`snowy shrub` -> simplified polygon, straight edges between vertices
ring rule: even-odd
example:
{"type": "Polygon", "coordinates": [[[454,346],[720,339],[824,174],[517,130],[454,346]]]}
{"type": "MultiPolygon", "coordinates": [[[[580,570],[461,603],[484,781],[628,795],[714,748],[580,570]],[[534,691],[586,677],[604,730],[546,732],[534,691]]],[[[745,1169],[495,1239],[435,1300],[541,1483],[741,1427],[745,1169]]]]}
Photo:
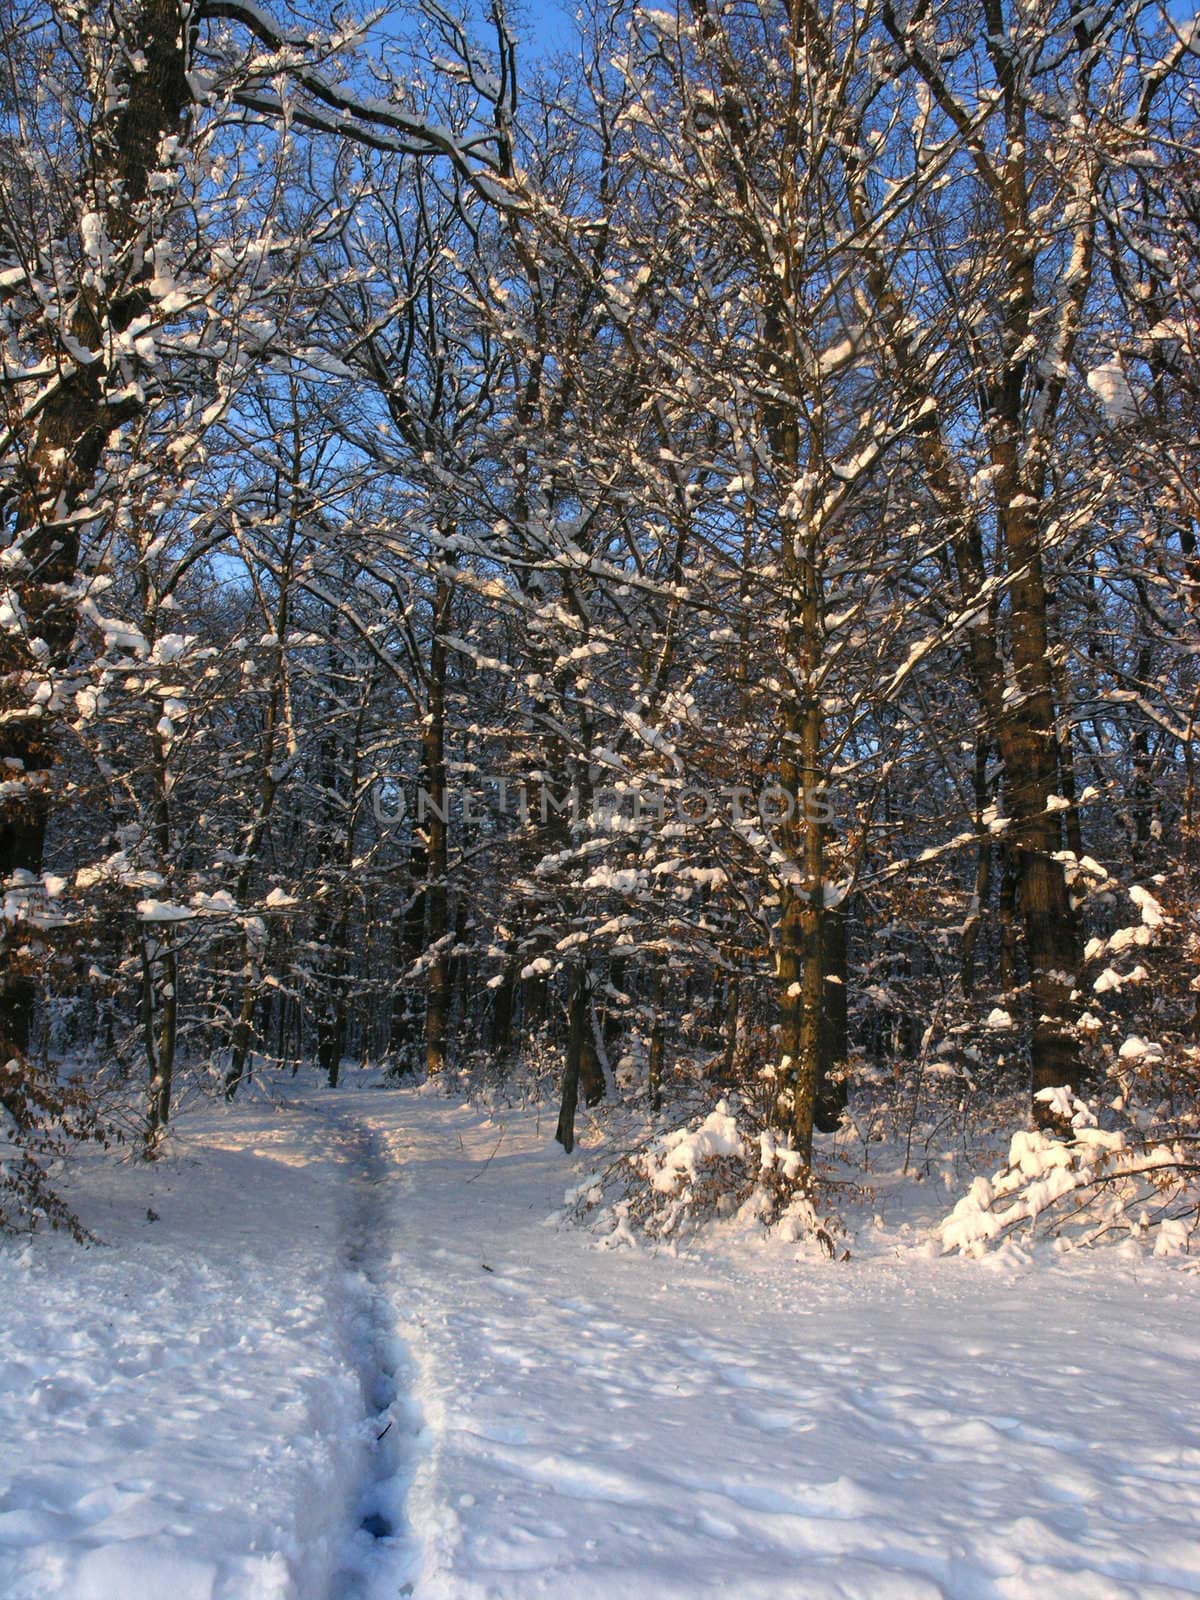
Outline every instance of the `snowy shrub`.
{"type": "Polygon", "coordinates": [[[654,1133],[617,1158],[606,1170],[567,1194],[571,1215],[593,1227],[612,1243],[634,1243],[638,1235],[659,1241],[685,1233],[711,1220],[730,1220],[763,1227],[785,1241],[814,1240],[828,1256],[835,1254],[836,1221],[818,1213],[818,1197],[826,1188],[773,1130],[756,1128],[741,1101],[732,1096],[680,1126],[654,1133]]]}
{"type": "Polygon", "coordinates": [[[977,1177],[940,1230],[944,1248],[978,1256],[1005,1238],[1055,1236],[1065,1245],[1120,1239],[1146,1240],[1160,1256],[1190,1251],[1200,1220],[1200,1051],[1192,1042],[1200,980],[1200,920],[1192,874],[1152,877],[1153,892],[1137,883],[1118,892],[1106,885],[1107,928],[1089,941],[1086,956],[1094,976],[1088,1008],[1078,1023],[1090,1074],[1088,1103],[1066,1089],[1041,1091],[1037,1133],[1022,1129],[1012,1136],[1007,1160],[991,1179],[977,1177]]]}
{"type": "Polygon", "coordinates": [[[1067,1244],[1090,1244],[1103,1239],[1153,1237],[1155,1255],[1187,1252],[1200,1220],[1200,1171],[1195,1134],[1136,1126],[1102,1128],[1093,1108],[1063,1087],[1039,1092],[1054,1126],[1068,1131],[1064,1138],[1043,1130],[1020,1130],[1012,1136],[1007,1162],[990,1180],[979,1175],[940,1228],[943,1249],[977,1257],[1005,1238],[1052,1235],[1067,1244]]]}
{"type": "Polygon", "coordinates": [[[53,1176],[74,1143],[93,1139],[107,1146],[111,1137],[98,1118],[91,1097],[81,1085],[61,1083],[54,1072],[26,1058],[13,1057],[0,1067],[0,1229],[33,1231],[40,1223],[69,1231],[79,1242],[91,1238],[54,1187],[53,1176]]]}

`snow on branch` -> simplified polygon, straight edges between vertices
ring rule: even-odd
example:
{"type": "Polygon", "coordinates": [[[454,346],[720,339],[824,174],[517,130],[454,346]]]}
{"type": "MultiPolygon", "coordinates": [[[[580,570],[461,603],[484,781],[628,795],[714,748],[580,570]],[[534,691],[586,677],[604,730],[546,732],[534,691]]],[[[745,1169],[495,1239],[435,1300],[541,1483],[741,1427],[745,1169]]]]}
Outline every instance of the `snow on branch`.
{"type": "Polygon", "coordinates": [[[1101,1128],[1093,1108],[1066,1088],[1050,1088],[1035,1096],[1070,1136],[1061,1139],[1053,1132],[1023,1129],[1013,1134],[1006,1164],[989,1179],[978,1175],[939,1229],[943,1251],[979,1258],[1008,1239],[1030,1242],[1037,1236],[1055,1236],[1064,1246],[1092,1243],[1111,1236],[1138,1238],[1153,1234],[1155,1255],[1187,1254],[1200,1219],[1200,1154],[1191,1135],[1101,1128]]]}

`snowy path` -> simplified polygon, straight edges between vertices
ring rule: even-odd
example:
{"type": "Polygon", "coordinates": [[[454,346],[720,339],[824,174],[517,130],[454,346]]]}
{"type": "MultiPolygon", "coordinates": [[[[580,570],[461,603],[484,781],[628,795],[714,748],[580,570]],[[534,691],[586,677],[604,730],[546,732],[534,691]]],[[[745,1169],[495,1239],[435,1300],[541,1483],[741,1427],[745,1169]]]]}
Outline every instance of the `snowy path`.
{"type": "Polygon", "coordinates": [[[719,1242],[689,1257],[598,1250],[586,1235],[548,1222],[586,1158],[566,1161],[528,1113],[491,1122],[430,1095],[349,1089],[333,1098],[306,1087],[292,1109],[209,1109],[184,1121],[182,1155],[158,1170],[94,1167],[85,1190],[88,1219],[116,1248],[80,1253],[64,1242],[0,1248],[0,1461],[0,1597],[11,1600],[421,1600],[669,1600],[680,1597],[1008,1600],[1155,1600],[1200,1592],[1200,1282],[1166,1264],[1097,1255],[1007,1272],[927,1258],[897,1231],[847,1266],[792,1261],[790,1251],[719,1242]]]}
{"type": "Polygon", "coordinates": [[[340,1600],[402,1595],[415,1561],[402,1516],[412,1442],[390,1301],[377,1280],[380,1194],[386,1187],[386,1154],[369,1128],[311,1090],[294,1098],[279,1109],[258,1103],[202,1110],[180,1120],[172,1157],[156,1167],[90,1162],[76,1203],[105,1246],[83,1251],[63,1239],[0,1243],[0,1595],[9,1600],[340,1600]]]}
{"type": "Polygon", "coordinates": [[[331,1110],[330,1114],[351,1172],[353,1201],[343,1242],[349,1351],[357,1370],[362,1397],[366,1450],[352,1504],[352,1518],[362,1536],[345,1544],[344,1559],[328,1585],[329,1600],[355,1600],[377,1593],[389,1596],[411,1595],[418,1567],[418,1550],[407,1524],[406,1503],[421,1423],[408,1394],[413,1375],[407,1351],[398,1336],[385,1266],[388,1219],[387,1190],[395,1175],[379,1138],[366,1123],[331,1110]]]}
{"type": "Polygon", "coordinates": [[[435,1439],[414,1491],[412,1512],[425,1547],[417,1600],[704,1596],[996,1600],[1092,1600],[1200,1593],[1200,1336],[1196,1280],[1152,1264],[1106,1258],[1006,1276],[960,1261],[928,1261],[912,1251],[841,1267],[763,1253],[742,1264],[717,1247],[695,1260],[594,1250],[577,1232],[542,1225],[564,1186],[564,1162],[524,1118],[484,1128],[475,1114],[415,1099],[372,1113],[403,1175],[394,1215],[395,1269],[412,1312],[406,1333],[422,1365],[420,1400],[435,1439]]]}

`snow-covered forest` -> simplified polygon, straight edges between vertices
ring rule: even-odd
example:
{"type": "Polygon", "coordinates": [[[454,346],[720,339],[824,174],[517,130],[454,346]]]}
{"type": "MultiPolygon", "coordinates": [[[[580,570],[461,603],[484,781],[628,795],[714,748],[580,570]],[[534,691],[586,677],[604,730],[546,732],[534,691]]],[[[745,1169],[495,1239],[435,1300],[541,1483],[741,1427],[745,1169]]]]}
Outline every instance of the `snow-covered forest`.
{"type": "Polygon", "coordinates": [[[0,1417],[39,1489],[0,1497],[0,1589],[18,1599],[289,1600],[496,1595],[1145,1596],[1200,1592],[1200,1418],[1163,1398],[1195,1366],[1193,1258],[1200,1244],[1200,816],[1193,728],[1200,709],[1200,24],[1183,7],[1121,0],[587,0],[554,51],[520,11],[260,0],[6,0],[0,7],[0,1225],[9,1316],[0,1346],[0,1417]],[[169,1512],[209,1472],[238,1505],[222,1535],[219,1499],[176,1536],[169,1512]],[[1144,1386],[1120,1377],[1123,1339],[1143,1339],[1144,1386]],[[996,1489],[985,1507],[964,1494],[964,1461],[996,1489]],[[1097,1392],[1114,1421],[1065,1426],[1097,1392]],[[494,1503],[504,1472],[533,1500],[494,1503]]]}

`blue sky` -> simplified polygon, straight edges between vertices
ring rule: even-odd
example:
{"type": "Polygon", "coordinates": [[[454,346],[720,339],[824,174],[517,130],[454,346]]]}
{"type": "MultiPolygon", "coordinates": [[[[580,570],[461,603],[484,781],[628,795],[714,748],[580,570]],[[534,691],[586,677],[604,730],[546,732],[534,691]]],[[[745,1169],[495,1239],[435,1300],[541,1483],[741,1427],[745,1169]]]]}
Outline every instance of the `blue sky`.
{"type": "Polygon", "coordinates": [[[519,36],[527,54],[531,51],[536,55],[551,54],[572,39],[574,27],[573,17],[577,0],[510,0],[509,15],[519,31],[519,36]]]}
{"type": "MultiPolygon", "coordinates": [[[[574,30],[573,16],[580,0],[508,0],[508,14],[518,33],[525,58],[549,55],[572,41],[574,30]]],[[[1188,20],[1197,14],[1198,0],[1160,0],[1168,16],[1178,23],[1188,20]]],[[[474,0],[478,14],[486,11],[485,0],[474,0]]]]}

